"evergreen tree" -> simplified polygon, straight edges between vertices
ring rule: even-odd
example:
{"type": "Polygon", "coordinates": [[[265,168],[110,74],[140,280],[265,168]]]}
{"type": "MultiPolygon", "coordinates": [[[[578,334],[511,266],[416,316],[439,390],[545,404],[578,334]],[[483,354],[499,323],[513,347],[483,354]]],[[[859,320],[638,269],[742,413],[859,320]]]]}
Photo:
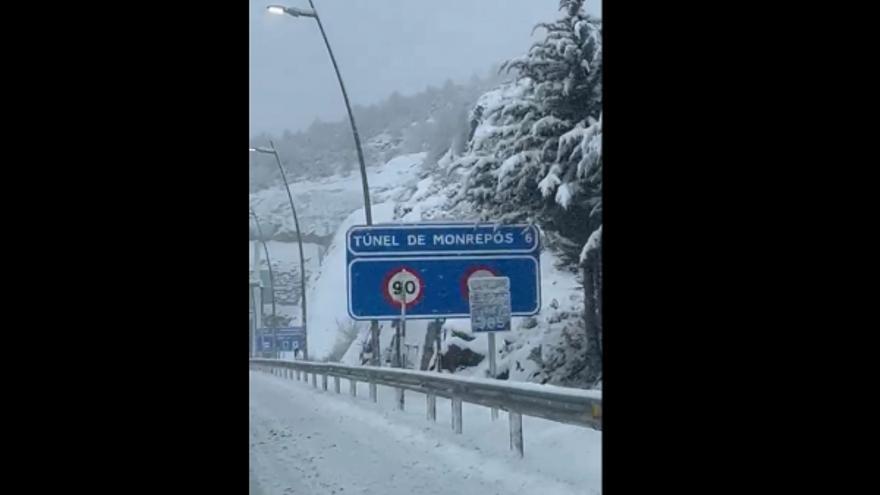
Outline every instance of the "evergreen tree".
{"type": "Polygon", "coordinates": [[[570,247],[565,253],[574,259],[590,235],[601,223],[601,21],[585,14],[582,0],[560,0],[562,15],[556,22],[536,25],[546,31],[544,39],[535,43],[524,56],[506,62],[501,69],[516,74],[515,80],[483,95],[469,116],[472,124],[467,152],[455,164],[470,171],[458,200],[469,200],[481,206],[485,217],[502,221],[538,220],[548,229],[560,235],[570,247]]]}

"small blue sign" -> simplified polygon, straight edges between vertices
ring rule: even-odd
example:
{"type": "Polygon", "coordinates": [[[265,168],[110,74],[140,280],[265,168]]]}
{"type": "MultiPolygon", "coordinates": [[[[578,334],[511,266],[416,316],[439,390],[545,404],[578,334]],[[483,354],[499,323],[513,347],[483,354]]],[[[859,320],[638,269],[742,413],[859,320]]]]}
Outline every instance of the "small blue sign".
{"type": "Polygon", "coordinates": [[[357,257],[364,256],[418,255],[497,254],[524,254],[536,252],[539,245],[539,235],[537,229],[532,225],[458,224],[425,224],[403,225],[357,226],[350,228],[347,234],[347,242],[349,255],[357,257]]]}
{"type": "Polygon", "coordinates": [[[258,333],[260,344],[260,349],[264,351],[271,351],[275,350],[286,351],[293,351],[305,348],[305,330],[301,327],[285,327],[276,329],[268,328],[263,328],[259,329],[258,333]],[[277,338],[277,347],[273,345],[273,333],[277,338]]]}
{"type": "Polygon", "coordinates": [[[259,340],[260,344],[259,346],[261,351],[267,352],[272,351],[274,347],[273,346],[273,341],[271,333],[270,335],[260,335],[259,340]]]}
{"type": "Polygon", "coordinates": [[[400,299],[393,297],[396,278],[403,274],[401,288],[407,291],[406,318],[411,319],[470,318],[468,279],[473,276],[504,276],[510,278],[511,296],[511,316],[528,316],[537,314],[541,306],[540,291],[540,267],[537,257],[533,255],[487,256],[372,258],[356,258],[349,265],[347,278],[349,297],[348,313],[354,320],[381,319],[399,319],[401,312],[400,299]]]}

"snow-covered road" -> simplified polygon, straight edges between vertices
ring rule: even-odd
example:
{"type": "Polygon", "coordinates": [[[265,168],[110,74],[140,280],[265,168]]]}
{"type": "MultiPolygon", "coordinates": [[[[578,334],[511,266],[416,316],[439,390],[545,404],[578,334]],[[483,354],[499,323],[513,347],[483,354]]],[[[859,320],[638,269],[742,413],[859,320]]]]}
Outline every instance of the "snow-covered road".
{"type": "Polygon", "coordinates": [[[449,426],[449,401],[437,398],[437,424],[426,422],[424,396],[408,392],[405,412],[393,409],[394,390],[379,387],[379,404],[369,403],[366,384],[360,384],[357,399],[348,395],[348,383],[343,380],[341,395],[334,394],[332,378],[327,393],[308,384],[250,371],[250,470],[252,495],[341,495],[345,494],[408,495],[480,495],[532,493],[565,495],[599,493],[601,464],[601,432],[524,417],[526,459],[520,459],[508,451],[507,422],[503,412],[499,421],[490,422],[488,410],[477,406],[464,406],[464,435],[454,435],[449,426]]]}

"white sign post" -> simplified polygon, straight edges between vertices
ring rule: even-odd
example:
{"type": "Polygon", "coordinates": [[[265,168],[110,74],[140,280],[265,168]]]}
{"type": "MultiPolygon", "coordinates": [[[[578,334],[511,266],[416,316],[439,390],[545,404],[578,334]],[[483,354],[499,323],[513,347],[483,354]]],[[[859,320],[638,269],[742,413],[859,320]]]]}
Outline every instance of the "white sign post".
{"type": "MultiPolygon", "coordinates": [[[[495,332],[502,331],[511,331],[511,309],[510,280],[506,277],[484,276],[472,276],[468,281],[469,301],[470,305],[472,332],[488,332],[489,375],[494,379],[497,375],[496,368],[496,355],[495,332]]],[[[498,413],[497,408],[491,408],[491,416],[493,420],[497,419],[498,413]]]]}
{"type": "Polygon", "coordinates": [[[388,278],[386,290],[392,301],[400,304],[401,308],[401,313],[400,322],[396,334],[395,358],[397,362],[397,366],[402,366],[402,362],[400,353],[401,343],[401,339],[405,334],[406,307],[408,302],[417,300],[421,295],[423,289],[421,281],[415,274],[405,268],[401,269],[388,278]]]}
{"type": "MultiPolygon", "coordinates": [[[[412,301],[419,297],[422,291],[421,282],[416,275],[404,269],[402,269],[389,278],[387,289],[392,299],[396,302],[400,303],[401,309],[401,315],[396,334],[395,359],[397,367],[403,367],[403,363],[401,355],[401,339],[405,338],[406,318],[406,310],[407,300],[412,301]]],[[[398,410],[403,410],[405,399],[403,389],[396,389],[398,406],[398,410]]]]}

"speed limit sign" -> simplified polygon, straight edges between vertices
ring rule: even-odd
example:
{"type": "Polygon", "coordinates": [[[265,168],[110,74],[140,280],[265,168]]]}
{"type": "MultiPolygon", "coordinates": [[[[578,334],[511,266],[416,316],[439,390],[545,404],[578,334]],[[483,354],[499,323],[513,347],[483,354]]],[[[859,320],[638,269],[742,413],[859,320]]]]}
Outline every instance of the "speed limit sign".
{"type": "Polygon", "coordinates": [[[386,299],[394,305],[399,306],[405,303],[406,306],[414,305],[420,301],[424,292],[424,282],[416,271],[405,267],[401,267],[393,270],[386,276],[383,289],[386,299]]]}

